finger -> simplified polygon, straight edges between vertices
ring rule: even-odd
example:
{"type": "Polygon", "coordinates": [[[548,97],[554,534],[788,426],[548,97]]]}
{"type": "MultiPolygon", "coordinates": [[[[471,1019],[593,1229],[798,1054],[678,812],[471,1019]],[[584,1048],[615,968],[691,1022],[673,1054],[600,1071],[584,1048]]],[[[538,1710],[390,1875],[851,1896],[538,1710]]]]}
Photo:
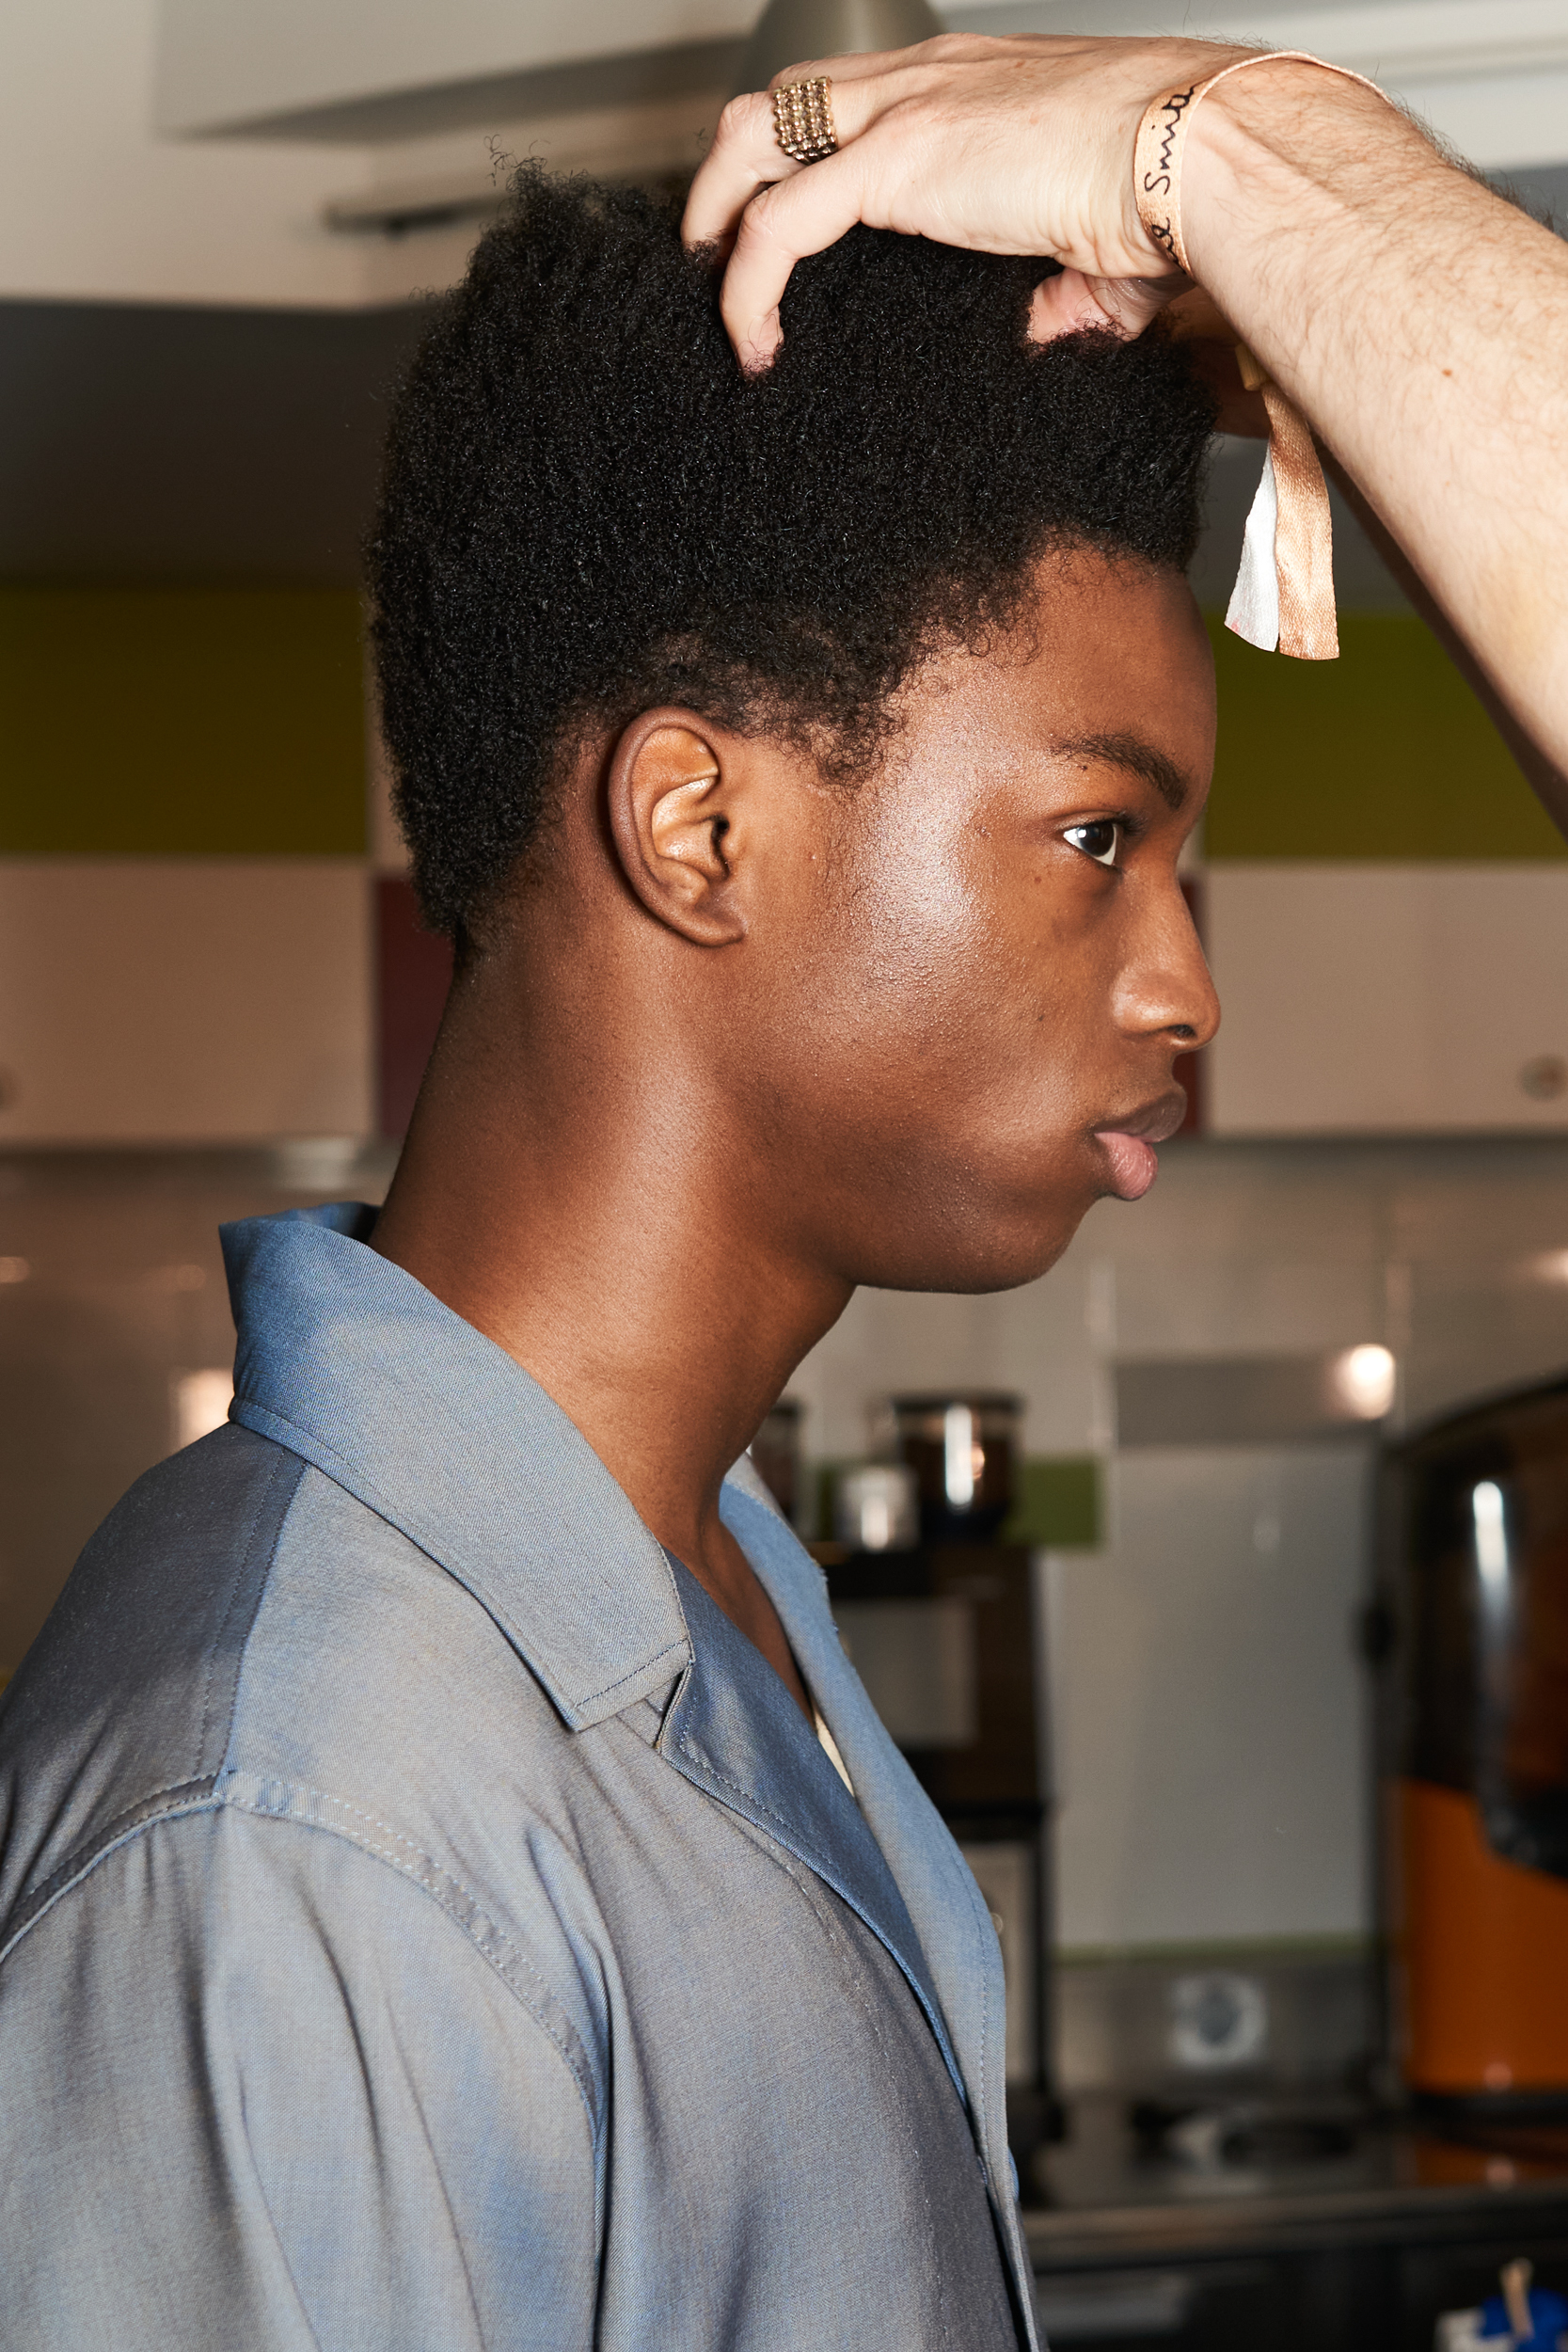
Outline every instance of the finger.
{"type": "Polygon", "coordinates": [[[1046,344],[1064,335],[1119,325],[1096,297],[1093,282],[1078,270],[1066,270],[1043,280],[1034,289],[1026,335],[1032,342],[1046,344]]]}
{"type": "Polygon", "coordinates": [[[783,338],[777,311],[795,262],[833,244],[864,216],[864,142],[860,142],[813,166],[789,183],[764,191],[744,211],[724,278],[721,305],[724,325],[744,370],[752,373],[769,364],[783,338]],[[778,199],[804,191],[806,200],[784,204],[778,199]]]}
{"type": "MultiPolygon", "coordinates": [[[[796,262],[825,249],[859,222],[999,253],[1039,252],[1031,231],[1022,244],[1003,227],[977,234],[971,224],[958,223],[931,183],[928,139],[920,134],[924,118],[882,102],[880,92],[906,84],[903,73],[876,83],[872,126],[832,156],[760,192],[744,210],[724,278],[721,310],[733,345],[748,373],[768,365],[782,340],[777,310],[796,262]]],[[[917,79],[914,104],[927,84],[917,79]]]]}
{"type": "Polygon", "coordinates": [[[681,235],[688,251],[705,246],[728,249],[747,203],[765,186],[803,168],[778,147],[770,102],[764,94],[751,93],[733,99],[724,108],[710,150],[693,179],[683,215],[681,235]]]}
{"type": "Polygon", "coordinates": [[[1132,278],[1092,278],[1087,281],[1096,301],[1120,333],[1128,340],[1136,339],[1167,306],[1190,290],[1191,282],[1181,272],[1162,276],[1132,278]]]}
{"type": "Polygon", "coordinates": [[[1045,343],[1069,333],[1110,328],[1127,340],[1134,340],[1168,304],[1189,288],[1191,282],[1182,275],[1145,279],[1096,278],[1069,268],[1041,281],[1033,295],[1027,331],[1029,341],[1045,343]]]}
{"type": "MultiPolygon", "coordinates": [[[[732,100],[722,113],[711,150],[693,181],[683,219],[681,237],[689,249],[705,245],[728,249],[747,203],[762,189],[790,179],[808,169],[784,154],[778,145],[770,98],[760,92],[732,100]]],[[[853,57],[824,61],[836,69],[831,102],[835,133],[843,149],[858,139],[889,109],[932,82],[930,68],[910,67],[903,60],[920,56],[918,50],[882,53],[879,58],[853,57]],[[856,76],[838,70],[875,62],[883,70],[856,76]]],[[[775,78],[775,87],[797,78],[810,78],[815,69],[810,61],[775,78]]]]}

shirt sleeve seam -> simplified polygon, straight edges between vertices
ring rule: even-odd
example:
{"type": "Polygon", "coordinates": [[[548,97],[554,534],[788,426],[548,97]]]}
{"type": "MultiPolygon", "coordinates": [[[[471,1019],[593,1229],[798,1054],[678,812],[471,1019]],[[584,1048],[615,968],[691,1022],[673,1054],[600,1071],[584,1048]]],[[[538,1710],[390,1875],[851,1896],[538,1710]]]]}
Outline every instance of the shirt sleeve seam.
{"type": "Polygon", "coordinates": [[[590,2070],[578,2035],[564,2019],[559,2027],[544,2013],[540,2000],[514,1979],[514,1965],[537,1982],[544,2000],[554,2002],[546,1979],[519,1946],[491,1918],[475,1895],[416,1843],[364,1808],[306,1785],[283,1784],[291,1796],[304,1798],[312,1809],[309,1813],[247,1800],[245,1795],[225,1789],[224,1801],[230,1809],[255,1819],[280,1819],[336,1836],[372,1856],[421,1888],[500,1978],[557,2048],[581,2094],[595,2144],[597,2132],[590,2070]],[[363,1822],[365,1833],[347,1826],[348,1821],[363,1822]],[[320,1819],[322,1809],[341,1819],[320,1819]],[[453,1895],[471,1915],[466,1918],[453,1895]],[[381,1832],[380,1839],[365,1832],[381,1832]],[[408,1860],[393,1849],[402,1848],[408,1860]]]}
{"type": "Polygon", "coordinates": [[[0,1946],[0,1963],[59,1899],[94,1870],[98,1864],[131,1837],[157,1822],[192,1813],[214,1810],[221,1801],[215,1794],[216,1775],[211,1773],[157,1790],[112,1819],[96,1836],[69,1853],[54,1871],[24,1898],[0,1946]]]}
{"type": "Polygon", "coordinates": [[[513,1965],[528,1972],[539,1984],[545,2001],[553,1999],[546,1979],[517,1944],[489,1917],[473,1896],[420,1849],[372,1815],[325,1792],[276,1781],[261,1784],[284,1798],[306,1798],[314,1809],[295,1811],[280,1803],[256,1804],[232,1788],[233,1772],[218,1776],[230,1787],[215,1786],[212,1778],[157,1793],[185,1802],[159,1804],[157,1795],[116,1820],[90,1850],[82,1850],[37,1891],[37,1906],[0,1947],[1,1963],[40,1920],[116,1851],[160,1823],[221,1809],[256,1821],[282,1821],[334,1836],[393,1870],[423,1892],[498,1977],[558,2052],[583,2103],[596,2170],[600,2128],[593,2073],[579,2038],[564,2017],[559,2026],[546,2012],[541,1999],[517,1981],[513,1965]],[[423,1870],[372,1837],[316,1813],[318,1806],[357,1818],[404,1848],[423,1870]],[[448,1898],[448,1888],[471,1907],[470,1920],[448,1898]]]}

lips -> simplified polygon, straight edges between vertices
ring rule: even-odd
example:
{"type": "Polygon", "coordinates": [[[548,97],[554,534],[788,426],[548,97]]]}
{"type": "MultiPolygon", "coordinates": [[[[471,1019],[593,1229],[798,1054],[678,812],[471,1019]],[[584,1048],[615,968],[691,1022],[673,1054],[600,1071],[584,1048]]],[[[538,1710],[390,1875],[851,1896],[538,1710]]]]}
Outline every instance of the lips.
{"type": "Polygon", "coordinates": [[[1093,1133],[1107,1160],[1114,1196],[1132,1202],[1143,1197],[1153,1184],[1159,1168],[1155,1145],[1176,1133],[1186,1117],[1186,1097],[1179,1089],[1120,1120],[1096,1128],[1093,1133]]]}

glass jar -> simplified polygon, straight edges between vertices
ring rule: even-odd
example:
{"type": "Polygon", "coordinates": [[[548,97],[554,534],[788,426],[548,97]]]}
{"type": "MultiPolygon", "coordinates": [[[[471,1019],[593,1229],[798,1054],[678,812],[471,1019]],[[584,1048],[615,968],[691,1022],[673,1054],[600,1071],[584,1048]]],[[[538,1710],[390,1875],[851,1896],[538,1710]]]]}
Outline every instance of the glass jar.
{"type": "Polygon", "coordinates": [[[1014,1501],[1022,1406],[1020,1397],[1004,1392],[972,1391],[895,1396],[892,1401],[899,1457],[916,1475],[922,1534],[926,1541],[971,1541],[995,1538],[1010,1514],[1014,1501]]]}
{"type": "Polygon", "coordinates": [[[911,1470],[901,1463],[878,1463],[855,1466],[841,1471],[834,1489],[834,1537],[851,1550],[863,1552],[904,1551],[916,1547],[921,1532],[916,1479],[911,1470]]]}

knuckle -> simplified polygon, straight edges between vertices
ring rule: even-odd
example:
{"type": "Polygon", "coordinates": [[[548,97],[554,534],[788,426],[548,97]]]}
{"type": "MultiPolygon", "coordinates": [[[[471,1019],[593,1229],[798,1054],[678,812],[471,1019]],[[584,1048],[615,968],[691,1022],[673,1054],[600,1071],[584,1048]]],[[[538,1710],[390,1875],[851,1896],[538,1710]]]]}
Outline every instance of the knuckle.
{"type": "Polygon", "coordinates": [[[747,144],[759,129],[764,115],[771,120],[769,102],[758,93],[745,93],[730,99],[721,112],[715,136],[715,145],[734,146],[747,144]]]}
{"type": "Polygon", "coordinates": [[[778,188],[770,187],[752,199],[742,215],[737,232],[735,252],[743,262],[754,257],[772,244],[775,234],[775,216],[778,211],[778,188]]]}
{"type": "Polygon", "coordinates": [[[901,134],[917,135],[940,126],[946,117],[940,94],[926,88],[906,92],[885,108],[881,117],[881,128],[895,128],[901,134]]]}

